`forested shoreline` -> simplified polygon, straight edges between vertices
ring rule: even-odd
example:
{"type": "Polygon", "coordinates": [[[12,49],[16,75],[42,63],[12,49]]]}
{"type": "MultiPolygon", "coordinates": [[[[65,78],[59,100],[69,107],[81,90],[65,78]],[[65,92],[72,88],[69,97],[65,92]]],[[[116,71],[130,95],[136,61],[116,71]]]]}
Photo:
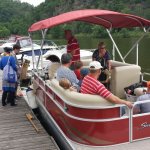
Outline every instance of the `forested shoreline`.
{"type": "MultiPolygon", "coordinates": [[[[81,9],[105,9],[115,11],[132,14],[137,15],[143,17],[147,19],[150,19],[150,1],[148,0],[46,0],[38,6],[37,7],[33,7],[33,6],[27,3],[22,3],[18,0],[0,0],[0,38],[6,38],[11,34],[24,35],[28,35],[28,29],[30,25],[37,21],[51,17],[62,13],[74,10],[81,9]]],[[[86,23],[77,22],[77,23],[61,25],[50,30],[48,34],[48,37],[57,38],[62,38],[63,36],[63,30],[67,28],[71,28],[75,34],[79,36],[83,36],[83,35],[95,37],[105,37],[106,33],[103,28],[98,26],[86,24],[86,23]]],[[[121,29],[117,29],[112,31],[116,37],[117,36],[126,37],[137,36],[141,33],[139,29],[132,29],[132,31],[129,35],[128,29],[122,29],[120,33],[117,31],[121,29]]],[[[35,36],[35,38],[38,38],[38,32],[35,36]]]]}

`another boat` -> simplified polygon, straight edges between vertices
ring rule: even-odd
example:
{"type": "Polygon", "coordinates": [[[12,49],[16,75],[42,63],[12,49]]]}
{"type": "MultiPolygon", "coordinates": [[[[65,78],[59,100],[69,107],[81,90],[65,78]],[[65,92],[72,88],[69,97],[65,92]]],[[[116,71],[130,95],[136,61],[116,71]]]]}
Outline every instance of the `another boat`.
{"type": "MultiPolygon", "coordinates": [[[[34,50],[34,55],[40,55],[41,53],[41,46],[37,44],[34,41],[33,44],[30,38],[31,37],[25,36],[27,37],[23,36],[19,36],[15,35],[17,36],[10,36],[10,37],[5,43],[0,46],[0,53],[3,53],[4,52],[3,48],[6,47],[10,47],[12,48],[14,44],[18,44],[21,48],[21,49],[20,53],[28,56],[32,56],[32,45],[34,50]]],[[[47,51],[52,50],[59,50],[58,46],[52,41],[47,42],[49,43],[44,43],[42,50],[42,54],[45,54],[47,51]]]]}
{"type": "MultiPolygon", "coordinates": [[[[101,97],[99,96],[87,94],[83,94],[75,92],[71,92],[60,87],[56,79],[49,80],[45,80],[39,71],[35,69],[33,73],[33,85],[35,93],[36,101],[42,116],[46,121],[51,129],[52,129],[52,133],[56,140],[61,143],[62,149],[93,150],[98,149],[103,146],[107,146],[124,143],[130,143],[136,141],[140,139],[145,139],[150,137],[150,113],[139,114],[133,115],[133,109],[129,109],[123,105],[114,104],[110,103],[101,97]],[[122,106],[126,108],[126,115],[122,116],[121,111],[122,106]]],[[[111,92],[121,98],[127,99],[124,90],[124,88],[132,84],[142,82],[144,83],[147,82],[142,79],[141,68],[138,64],[138,54],[136,60],[136,64],[129,64],[125,62],[125,58],[135,46],[137,49],[137,55],[138,53],[138,44],[145,34],[147,34],[150,28],[150,21],[140,17],[133,15],[127,14],[106,10],[78,10],[76,11],[68,12],[63,14],[34,23],[29,29],[29,33],[41,30],[43,34],[47,29],[64,23],[68,23],[74,21],[81,21],[94,24],[100,25],[104,27],[107,31],[113,44],[113,54],[117,51],[122,61],[123,62],[119,62],[112,59],[112,75],[110,85],[111,92]],[[110,33],[112,28],[132,28],[135,27],[139,27],[144,29],[144,34],[134,45],[129,51],[125,57],[123,57],[110,33]]],[[[91,60],[91,59],[83,60],[84,66],[88,66],[91,60]]],[[[141,103],[139,102],[135,102],[134,104],[141,103]]],[[[143,103],[150,102],[149,101],[143,103]]]]}

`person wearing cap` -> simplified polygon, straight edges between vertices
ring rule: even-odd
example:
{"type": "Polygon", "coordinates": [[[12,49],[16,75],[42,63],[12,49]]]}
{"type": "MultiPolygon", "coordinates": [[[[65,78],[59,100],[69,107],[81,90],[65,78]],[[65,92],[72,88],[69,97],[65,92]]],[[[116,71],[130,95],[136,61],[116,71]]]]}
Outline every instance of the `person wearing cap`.
{"type": "Polygon", "coordinates": [[[80,73],[80,77],[81,79],[79,81],[79,85],[81,88],[82,82],[85,76],[89,74],[89,69],[87,68],[81,68],[80,73]]]}
{"type": "Polygon", "coordinates": [[[70,67],[73,71],[74,69],[74,64],[75,62],[80,60],[80,48],[79,44],[77,40],[72,34],[71,30],[65,30],[65,37],[68,42],[67,43],[67,53],[70,53],[72,56],[72,62],[70,67]]]}
{"type": "MultiPolygon", "coordinates": [[[[6,106],[9,101],[10,103],[11,106],[16,106],[15,101],[15,95],[16,87],[16,83],[9,83],[8,81],[2,80],[2,88],[3,92],[2,97],[2,106],[6,106]]],[[[0,69],[3,70],[9,60],[10,64],[14,70],[15,71],[17,72],[16,61],[14,57],[12,56],[11,55],[12,48],[6,47],[4,48],[5,54],[1,59],[0,62],[0,69]]]]}
{"type": "Polygon", "coordinates": [[[100,42],[98,45],[98,49],[95,50],[92,56],[92,60],[95,61],[96,61],[100,62],[103,67],[102,72],[98,79],[102,83],[107,87],[109,85],[106,83],[109,83],[110,75],[111,67],[111,63],[110,59],[111,60],[109,52],[106,50],[106,44],[105,46],[104,42],[100,42]]]}
{"type": "Polygon", "coordinates": [[[98,78],[101,73],[101,68],[103,68],[100,63],[101,62],[96,61],[92,61],[89,65],[89,69],[90,73],[86,76],[84,78],[82,82],[81,89],[81,93],[87,94],[98,95],[102,97],[111,102],[118,104],[124,104],[128,106],[130,108],[132,108],[133,107],[131,102],[123,100],[122,100],[118,97],[114,95],[109,91],[108,91],[102,83],[98,81],[98,78]]]}
{"type": "MultiPolygon", "coordinates": [[[[141,113],[145,113],[150,112],[150,102],[146,103],[140,104],[135,105],[134,110],[133,108],[133,113],[136,114],[141,113]]],[[[140,96],[137,98],[137,103],[139,101],[150,100],[150,81],[148,81],[147,84],[147,89],[146,94],[144,94],[140,96]]]]}
{"type": "Polygon", "coordinates": [[[56,79],[59,80],[63,78],[64,78],[68,79],[71,83],[73,87],[74,85],[79,91],[79,87],[80,88],[78,84],[79,82],[79,81],[76,76],[74,72],[74,70],[73,72],[70,68],[70,66],[72,62],[72,55],[68,53],[64,53],[61,57],[61,66],[58,68],[56,73],[57,73],[56,79]]]}

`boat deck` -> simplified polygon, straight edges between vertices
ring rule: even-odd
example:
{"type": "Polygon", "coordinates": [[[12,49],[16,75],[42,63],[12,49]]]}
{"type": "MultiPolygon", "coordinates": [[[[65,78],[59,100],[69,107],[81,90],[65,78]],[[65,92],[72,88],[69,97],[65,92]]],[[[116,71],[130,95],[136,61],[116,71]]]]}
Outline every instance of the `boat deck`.
{"type": "MultiPolygon", "coordinates": [[[[58,148],[54,141],[53,140],[47,133],[38,120],[29,108],[24,99],[25,98],[21,98],[17,101],[18,105],[13,107],[8,105],[4,107],[2,105],[1,107],[1,99],[0,101],[0,149],[3,150],[9,150],[7,149],[16,150],[26,150],[30,149],[35,150],[57,150],[58,148]],[[39,129],[39,132],[38,133],[27,118],[26,114],[31,114],[33,118],[32,120],[37,128],[39,129]]],[[[1,98],[1,96],[2,92],[0,92],[0,100],[1,98]]]]}
{"type": "Polygon", "coordinates": [[[88,146],[86,147],[81,147],[74,143],[75,149],[78,150],[149,150],[150,148],[150,139],[145,139],[137,141],[136,141],[132,143],[126,143],[110,146],[99,147],[89,148],[88,146]]]}

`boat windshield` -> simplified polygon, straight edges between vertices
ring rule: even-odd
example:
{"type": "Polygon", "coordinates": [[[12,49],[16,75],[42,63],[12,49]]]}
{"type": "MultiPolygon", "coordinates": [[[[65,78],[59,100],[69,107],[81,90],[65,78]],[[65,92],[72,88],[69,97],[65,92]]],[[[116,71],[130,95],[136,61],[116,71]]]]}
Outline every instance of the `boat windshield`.
{"type": "Polygon", "coordinates": [[[19,39],[16,44],[20,45],[21,47],[25,47],[33,45],[32,44],[32,43],[30,39],[31,38],[22,38],[24,39],[19,39]]]}

